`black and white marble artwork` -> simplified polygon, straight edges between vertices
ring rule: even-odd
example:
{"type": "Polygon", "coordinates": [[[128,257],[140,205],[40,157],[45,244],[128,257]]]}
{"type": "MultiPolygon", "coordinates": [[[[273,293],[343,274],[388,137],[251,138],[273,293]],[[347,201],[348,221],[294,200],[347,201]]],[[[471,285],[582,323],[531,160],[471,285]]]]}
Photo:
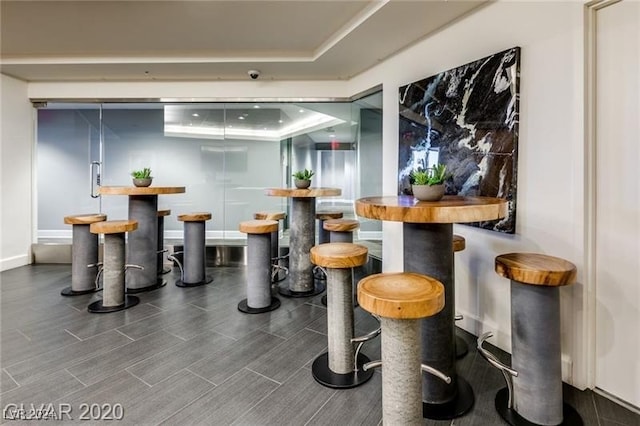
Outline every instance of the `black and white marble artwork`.
{"type": "Polygon", "coordinates": [[[505,198],[509,201],[508,216],[502,220],[471,224],[479,227],[507,233],[515,233],[517,157],[519,114],[519,79],[520,47],[515,47],[404,86],[399,88],[399,159],[398,190],[400,194],[411,194],[410,174],[413,169],[425,169],[439,163],[446,164],[449,177],[446,182],[446,194],[455,194],[469,196],[487,196],[505,198]]]}

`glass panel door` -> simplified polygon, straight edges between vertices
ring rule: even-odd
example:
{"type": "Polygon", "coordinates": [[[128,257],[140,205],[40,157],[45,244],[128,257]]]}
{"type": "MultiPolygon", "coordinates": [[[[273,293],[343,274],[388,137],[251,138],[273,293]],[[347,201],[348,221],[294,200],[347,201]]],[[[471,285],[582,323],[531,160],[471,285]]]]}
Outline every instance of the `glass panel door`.
{"type": "Polygon", "coordinates": [[[38,239],[43,240],[51,238],[71,238],[71,227],[63,224],[63,218],[69,215],[101,212],[100,197],[95,198],[90,195],[96,192],[96,180],[98,176],[98,164],[101,160],[100,133],[100,106],[95,104],[51,104],[46,107],[38,110],[37,169],[38,231],[38,239]]]}

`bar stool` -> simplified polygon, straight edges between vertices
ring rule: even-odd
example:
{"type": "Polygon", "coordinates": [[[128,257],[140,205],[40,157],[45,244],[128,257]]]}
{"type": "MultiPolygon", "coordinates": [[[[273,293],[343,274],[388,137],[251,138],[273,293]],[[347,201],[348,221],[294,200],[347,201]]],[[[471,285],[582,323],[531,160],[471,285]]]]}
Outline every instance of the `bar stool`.
{"type": "Polygon", "coordinates": [[[323,226],[324,230],[329,231],[330,235],[330,242],[344,242],[353,243],[353,232],[359,228],[359,221],[351,219],[331,219],[329,220],[325,220],[323,226]]]}
{"type": "Polygon", "coordinates": [[[164,217],[171,214],[171,209],[161,209],[157,211],[158,219],[158,246],[157,250],[158,254],[157,261],[157,274],[160,275],[168,273],[172,270],[169,267],[165,268],[164,265],[164,253],[168,252],[164,247],[164,217]]]}
{"type": "Polygon", "coordinates": [[[205,222],[213,217],[210,212],[195,212],[178,215],[178,220],[184,222],[184,232],[183,267],[179,262],[178,264],[181,268],[181,279],[176,281],[176,285],[180,287],[193,287],[208,284],[214,280],[211,276],[206,275],[206,257],[205,234],[205,222]]]}
{"type": "MultiPolygon", "coordinates": [[[[465,340],[460,337],[461,336],[455,335],[455,342],[456,358],[461,358],[465,356],[468,352],[468,346],[465,340]]],[[[466,248],[466,242],[465,238],[460,235],[454,234],[452,238],[452,245],[454,253],[462,251],[466,248]]],[[[452,280],[455,284],[455,255],[454,258],[454,267],[452,268],[453,274],[452,280]]],[[[455,315],[455,322],[463,319],[463,315],[455,315]]]]}
{"type": "Polygon", "coordinates": [[[422,384],[422,370],[432,374],[449,383],[451,379],[432,367],[421,364],[420,319],[435,315],[443,309],[445,301],[444,294],[444,286],[439,281],[424,275],[413,273],[380,273],[363,278],[358,285],[358,298],[363,309],[380,317],[382,331],[381,344],[381,361],[374,361],[364,365],[365,370],[382,366],[382,404],[384,425],[423,425],[422,384]]]}
{"type": "Polygon", "coordinates": [[[254,220],[241,222],[239,226],[239,230],[247,234],[248,241],[247,248],[247,257],[248,261],[247,268],[247,298],[242,300],[238,305],[238,310],[245,313],[254,314],[268,312],[277,309],[280,305],[280,300],[271,294],[271,249],[272,233],[278,229],[278,222],[274,220],[254,220]]]}
{"type": "Polygon", "coordinates": [[[94,234],[104,234],[103,275],[103,298],[88,305],[88,311],[92,313],[108,313],[127,309],[139,303],[139,297],[125,294],[125,270],[129,267],[137,267],[133,265],[125,265],[125,232],[132,232],[138,228],[138,222],[134,220],[120,220],[118,221],[104,221],[92,223],[89,231],[94,234]]]}
{"type": "MultiPolygon", "coordinates": [[[[285,266],[280,263],[289,255],[280,257],[279,242],[279,227],[271,233],[271,260],[272,264],[271,279],[271,283],[279,282],[285,279],[287,270],[285,266]]],[[[278,222],[286,218],[286,212],[257,212],[253,214],[255,220],[272,220],[278,222]]]]}
{"type": "Polygon", "coordinates": [[[318,221],[318,244],[330,243],[330,235],[328,231],[324,229],[324,224],[325,220],[335,219],[339,219],[343,217],[343,212],[335,210],[318,210],[316,213],[316,218],[318,221]]]}
{"type": "Polygon", "coordinates": [[[99,268],[98,258],[99,246],[98,235],[90,233],[90,224],[98,222],[105,221],[108,217],[103,214],[85,214],[83,215],[73,215],[64,217],[64,223],[72,226],[72,267],[71,286],[65,288],[61,291],[61,295],[66,296],[73,296],[91,293],[98,290],[97,280],[99,268]]]}
{"type": "Polygon", "coordinates": [[[483,342],[493,335],[489,331],[479,337],[477,343],[479,352],[494,366],[501,370],[507,383],[507,387],[502,389],[496,394],[495,405],[498,412],[505,421],[512,425],[582,425],[582,419],[575,409],[563,402],[561,367],[560,304],[559,287],[574,284],[576,277],[576,266],[570,262],[556,257],[532,253],[510,253],[497,256],[495,260],[495,270],[497,274],[511,280],[511,330],[512,348],[511,367],[504,365],[492,354],[482,347],[483,342]]]}
{"type": "Polygon", "coordinates": [[[330,243],[314,246],[310,252],[310,258],[312,263],[325,269],[327,276],[327,307],[328,351],[317,357],[312,364],[312,375],[317,382],[325,386],[333,388],[350,388],[358,386],[369,380],[373,374],[373,370],[367,371],[362,370],[362,366],[370,361],[360,350],[362,343],[377,336],[380,331],[376,332],[365,338],[354,338],[353,286],[351,269],[367,262],[368,250],[364,246],[348,243],[330,243]],[[358,342],[358,348],[354,349],[354,342],[358,342]]]}

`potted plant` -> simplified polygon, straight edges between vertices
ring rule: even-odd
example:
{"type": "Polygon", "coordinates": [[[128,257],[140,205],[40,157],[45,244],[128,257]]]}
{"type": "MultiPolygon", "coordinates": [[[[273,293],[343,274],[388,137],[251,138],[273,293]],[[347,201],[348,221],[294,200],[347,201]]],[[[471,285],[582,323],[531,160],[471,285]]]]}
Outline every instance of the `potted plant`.
{"type": "Polygon", "coordinates": [[[439,201],[444,195],[445,188],[444,183],[447,177],[446,174],[446,165],[442,164],[437,164],[437,165],[426,170],[421,169],[411,172],[411,176],[412,190],[414,197],[421,201],[439,201]]]}
{"type": "Polygon", "coordinates": [[[302,171],[298,171],[293,174],[295,187],[299,189],[304,189],[309,188],[311,183],[311,179],[314,174],[313,170],[307,170],[306,168],[302,171]]]}
{"type": "Polygon", "coordinates": [[[131,174],[133,178],[133,182],[134,186],[139,187],[147,187],[151,185],[153,177],[151,175],[151,168],[145,168],[141,170],[134,170],[131,174]]]}

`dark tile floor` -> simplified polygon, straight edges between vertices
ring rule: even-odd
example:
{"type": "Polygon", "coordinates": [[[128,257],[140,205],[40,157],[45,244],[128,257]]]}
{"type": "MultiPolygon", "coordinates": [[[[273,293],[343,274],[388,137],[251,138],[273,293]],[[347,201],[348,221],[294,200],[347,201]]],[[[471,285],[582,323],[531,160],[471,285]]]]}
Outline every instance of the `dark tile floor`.
{"type": "MultiPolygon", "coordinates": [[[[89,417],[123,415],[120,424],[289,425],[378,425],[381,420],[381,374],[378,370],[371,381],[358,388],[340,391],[319,386],[313,379],[309,370],[312,360],[326,348],[326,312],[318,297],[305,299],[282,299],[282,308],[270,313],[245,316],[235,306],[244,296],[244,268],[209,268],[215,282],[200,288],[179,288],[173,285],[178,275],[174,272],[163,276],[170,284],[158,290],[139,294],[142,303],[128,310],[109,314],[89,314],[85,308],[97,295],[64,298],[58,294],[70,281],[70,265],[37,264],[0,273],[1,355],[0,404],[5,415],[3,423],[15,422],[6,418],[14,407],[45,404],[46,413],[60,415],[67,409],[75,422],[94,423],[79,420],[85,403],[89,417]]],[[[503,384],[500,373],[491,367],[474,350],[474,336],[460,332],[472,349],[459,363],[458,372],[470,382],[476,395],[476,404],[470,413],[454,421],[424,421],[430,425],[503,425],[493,407],[494,394],[503,384]]],[[[580,392],[566,385],[565,397],[579,411],[588,426],[640,425],[639,416],[590,391],[580,392]]],[[[375,328],[375,320],[358,308],[356,312],[356,329],[359,334],[375,328]]],[[[374,341],[363,351],[372,359],[379,359],[379,341],[374,341]]],[[[71,423],[68,415],[59,424],[71,423]]]]}

